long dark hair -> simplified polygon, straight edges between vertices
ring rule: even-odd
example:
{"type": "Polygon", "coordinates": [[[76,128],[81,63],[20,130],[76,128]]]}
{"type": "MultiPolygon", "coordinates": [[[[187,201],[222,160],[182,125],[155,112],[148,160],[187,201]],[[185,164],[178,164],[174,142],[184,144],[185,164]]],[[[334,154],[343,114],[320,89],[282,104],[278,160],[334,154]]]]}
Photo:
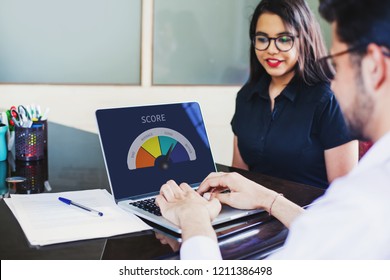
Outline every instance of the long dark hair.
{"type": "MultiPolygon", "coordinates": [[[[252,43],[255,36],[257,22],[262,13],[269,12],[278,15],[283,21],[288,29],[299,36],[296,40],[299,40],[299,53],[297,65],[295,67],[296,73],[306,84],[311,85],[321,82],[327,82],[331,76],[330,65],[318,62],[319,58],[326,56],[327,52],[319,25],[313,14],[307,4],[304,0],[262,0],[255,9],[250,25],[250,38],[252,43]]],[[[268,75],[262,65],[258,61],[253,44],[251,44],[250,51],[250,72],[249,83],[255,83],[264,74],[268,75]]]]}

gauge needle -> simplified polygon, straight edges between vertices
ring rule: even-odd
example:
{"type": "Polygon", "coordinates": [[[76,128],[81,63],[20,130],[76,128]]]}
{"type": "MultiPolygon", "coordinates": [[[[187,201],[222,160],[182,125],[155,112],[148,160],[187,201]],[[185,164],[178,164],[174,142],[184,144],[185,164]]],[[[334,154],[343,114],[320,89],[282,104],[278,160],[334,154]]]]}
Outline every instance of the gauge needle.
{"type": "Polygon", "coordinates": [[[169,168],[169,159],[174,146],[174,144],[172,143],[168,150],[166,154],[162,159],[160,163],[160,167],[165,170],[169,168]]]}
{"type": "Polygon", "coordinates": [[[171,153],[173,149],[174,144],[172,143],[166,155],[166,159],[168,162],[171,153]]]}

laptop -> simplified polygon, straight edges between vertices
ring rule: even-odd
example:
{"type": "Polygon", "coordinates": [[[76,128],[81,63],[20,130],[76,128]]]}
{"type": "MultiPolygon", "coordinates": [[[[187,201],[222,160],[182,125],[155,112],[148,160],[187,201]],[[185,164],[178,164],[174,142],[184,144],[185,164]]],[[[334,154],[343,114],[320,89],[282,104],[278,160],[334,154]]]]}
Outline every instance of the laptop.
{"type": "MultiPolygon", "coordinates": [[[[186,181],[195,190],[208,174],[216,170],[200,107],[197,102],[179,103],[116,108],[97,109],[96,113],[99,135],[112,195],[119,207],[153,223],[177,233],[181,233],[181,229],[161,216],[159,209],[154,203],[154,199],[159,193],[161,186],[172,178],[179,184],[186,181]]],[[[216,225],[256,213],[262,210],[239,210],[224,205],[222,211],[212,223],[216,225]]]]}

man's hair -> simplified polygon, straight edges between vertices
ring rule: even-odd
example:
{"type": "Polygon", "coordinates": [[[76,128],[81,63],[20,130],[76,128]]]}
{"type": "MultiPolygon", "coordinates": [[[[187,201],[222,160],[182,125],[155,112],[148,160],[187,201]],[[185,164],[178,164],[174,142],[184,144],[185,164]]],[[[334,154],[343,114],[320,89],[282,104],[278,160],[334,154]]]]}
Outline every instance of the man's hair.
{"type": "Polygon", "coordinates": [[[349,47],[362,46],[361,53],[365,53],[366,46],[371,43],[390,48],[390,0],[320,0],[319,12],[328,22],[335,23],[337,27],[336,30],[339,41],[346,43],[349,47]]]}

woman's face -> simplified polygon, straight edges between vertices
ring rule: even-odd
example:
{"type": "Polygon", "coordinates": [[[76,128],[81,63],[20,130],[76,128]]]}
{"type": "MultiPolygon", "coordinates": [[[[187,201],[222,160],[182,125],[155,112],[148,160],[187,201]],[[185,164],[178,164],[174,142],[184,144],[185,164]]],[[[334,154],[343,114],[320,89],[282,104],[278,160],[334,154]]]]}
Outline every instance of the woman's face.
{"type": "MultiPolygon", "coordinates": [[[[278,49],[275,44],[275,40],[271,40],[268,48],[262,51],[255,49],[256,55],[260,64],[264,67],[268,74],[274,78],[292,77],[294,74],[293,70],[298,60],[298,41],[296,37],[294,38],[293,47],[289,50],[284,52],[279,50],[278,49]]],[[[270,38],[275,38],[284,35],[291,35],[295,36],[298,34],[294,34],[289,31],[280,17],[275,14],[266,12],[261,14],[257,22],[255,36],[261,35],[270,38]]],[[[279,44],[282,45],[284,39],[282,37],[279,44]]]]}

